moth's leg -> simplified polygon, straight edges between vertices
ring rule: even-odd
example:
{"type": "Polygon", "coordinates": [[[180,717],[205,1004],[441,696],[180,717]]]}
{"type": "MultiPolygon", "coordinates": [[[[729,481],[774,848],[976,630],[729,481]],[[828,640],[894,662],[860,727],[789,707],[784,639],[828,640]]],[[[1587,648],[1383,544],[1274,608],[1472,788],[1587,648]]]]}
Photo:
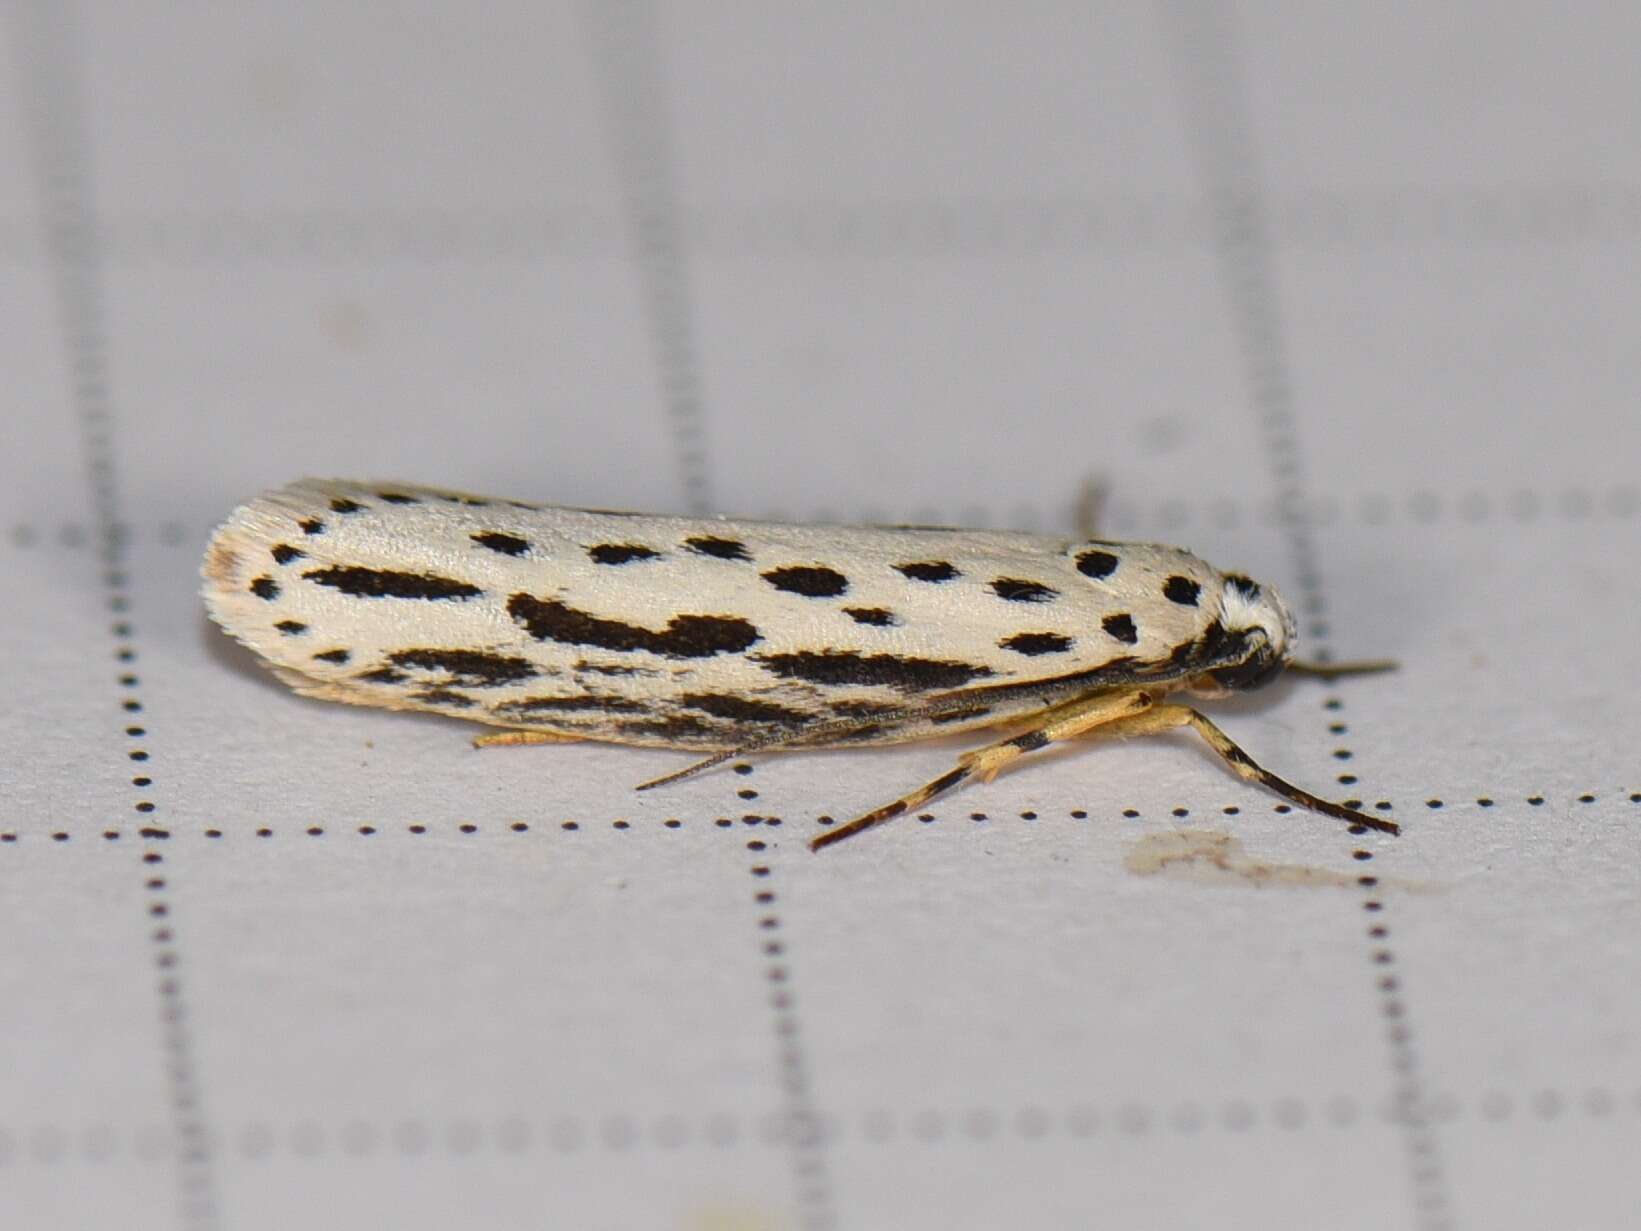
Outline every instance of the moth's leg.
{"type": "Polygon", "coordinates": [[[1204,715],[1191,707],[1175,704],[1163,704],[1134,715],[1120,718],[1102,727],[1096,735],[1123,738],[1157,733],[1184,726],[1192,726],[1241,779],[1258,784],[1311,811],[1391,834],[1399,833],[1399,825],[1325,800],[1288,782],[1261,766],[1204,715]]]}
{"type": "Polygon", "coordinates": [[[583,742],[585,737],[542,730],[508,729],[475,736],[472,741],[474,748],[583,742]]]}
{"type": "Polygon", "coordinates": [[[1077,536],[1084,539],[1098,539],[1109,492],[1107,485],[1097,475],[1089,475],[1080,487],[1074,506],[1074,523],[1077,536]]]}
{"type": "Polygon", "coordinates": [[[810,841],[811,850],[818,850],[918,807],[930,799],[975,775],[988,782],[1010,761],[1053,742],[1069,739],[1099,726],[1133,716],[1155,704],[1151,696],[1140,690],[1082,698],[1049,708],[1035,716],[1034,725],[1020,733],[960,756],[957,766],[902,797],[862,815],[810,841]]]}
{"type": "Polygon", "coordinates": [[[1381,673],[1398,669],[1400,665],[1394,660],[1364,660],[1338,663],[1328,662],[1313,662],[1298,660],[1288,663],[1286,670],[1327,680],[1353,675],[1381,673]]]}

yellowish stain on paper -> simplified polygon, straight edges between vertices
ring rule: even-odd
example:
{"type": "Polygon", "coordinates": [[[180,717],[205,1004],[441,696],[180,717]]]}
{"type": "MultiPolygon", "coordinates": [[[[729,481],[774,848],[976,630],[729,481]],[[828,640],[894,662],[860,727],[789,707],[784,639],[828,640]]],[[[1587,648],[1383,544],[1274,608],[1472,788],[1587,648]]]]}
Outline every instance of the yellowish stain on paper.
{"type": "MultiPolygon", "coordinates": [[[[1139,875],[1164,875],[1203,884],[1245,884],[1299,888],[1318,887],[1359,887],[1367,871],[1345,872],[1307,865],[1270,863],[1249,855],[1239,839],[1228,833],[1207,830],[1184,829],[1142,836],[1123,857],[1126,869],[1139,875]]],[[[1431,888],[1416,882],[1376,878],[1381,887],[1418,891],[1431,888]]]]}

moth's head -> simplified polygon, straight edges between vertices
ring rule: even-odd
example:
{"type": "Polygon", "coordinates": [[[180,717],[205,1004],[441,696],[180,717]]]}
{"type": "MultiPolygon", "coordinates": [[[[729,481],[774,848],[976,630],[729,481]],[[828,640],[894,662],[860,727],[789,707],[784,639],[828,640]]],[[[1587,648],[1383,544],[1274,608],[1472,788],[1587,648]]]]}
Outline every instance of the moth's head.
{"type": "Polygon", "coordinates": [[[1297,635],[1294,619],[1277,592],[1237,573],[1224,576],[1221,592],[1221,621],[1230,644],[1241,643],[1247,652],[1235,663],[1211,671],[1193,683],[1192,691],[1207,692],[1241,691],[1261,687],[1276,678],[1293,658],[1297,635]]]}

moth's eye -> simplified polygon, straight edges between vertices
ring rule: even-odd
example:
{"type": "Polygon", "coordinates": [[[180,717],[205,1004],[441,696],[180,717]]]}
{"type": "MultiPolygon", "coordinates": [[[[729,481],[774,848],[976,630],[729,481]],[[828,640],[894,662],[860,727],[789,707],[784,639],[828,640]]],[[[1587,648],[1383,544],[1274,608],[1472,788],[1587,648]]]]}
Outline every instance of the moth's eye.
{"type": "Polygon", "coordinates": [[[1264,686],[1280,675],[1286,665],[1285,660],[1271,649],[1268,643],[1263,643],[1249,658],[1238,664],[1209,672],[1210,676],[1222,687],[1233,690],[1249,690],[1264,686]]]}

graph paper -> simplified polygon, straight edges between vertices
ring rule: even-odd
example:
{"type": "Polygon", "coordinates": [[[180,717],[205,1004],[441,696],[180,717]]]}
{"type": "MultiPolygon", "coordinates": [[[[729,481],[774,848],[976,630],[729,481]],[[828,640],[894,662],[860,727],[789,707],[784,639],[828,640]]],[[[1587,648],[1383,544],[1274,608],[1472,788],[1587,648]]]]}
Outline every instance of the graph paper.
{"type": "Polygon", "coordinates": [[[0,629],[8,703],[0,715],[0,1222],[11,1228],[539,1227],[720,1229],[1632,1226],[1641,1191],[1641,845],[1637,289],[1641,284],[1641,18],[1632,7],[1207,5],[174,5],[13,4],[4,11],[0,118],[0,629]],[[1075,495],[1092,476],[1109,492],[1104,533],[1180,544],[1280,587],[1312,652],[1399,660],[1395,675],[1287,682],[1212,710],[1232,736],[1288,778],[1402,823],[1401,838],[1352,833],[1241,783],[1187,737],[1068,747],[817,856],[806,839],[946,768],[966,743],[760,757],[642,797],[630,790],[685,755],[604,745],[474,751],[463,723],[298,699],[205,621],[195,592],[205,538],[238,502],[303,474],[425,482],[528,500],[661,512],[958,524],[1070,533],[1075,495]]]}

